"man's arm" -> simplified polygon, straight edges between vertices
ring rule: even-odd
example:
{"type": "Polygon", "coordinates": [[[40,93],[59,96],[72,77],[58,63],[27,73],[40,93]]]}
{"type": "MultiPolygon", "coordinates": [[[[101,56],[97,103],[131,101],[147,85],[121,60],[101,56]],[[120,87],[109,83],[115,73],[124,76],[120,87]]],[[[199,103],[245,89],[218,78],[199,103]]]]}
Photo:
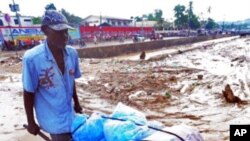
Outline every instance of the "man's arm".
{"type": "Polygon", "coordinates": [[[82,107],[80,105],[77,94],[76,89],[75,83],[74,81],[73,92],[73,96],[74,104],[74,108],[76,113],[82,113],[82,107]]]}
{"type": "Polygon", "coordinates": [[[37,135],[40,130],[39,126],[36,123],[34,119],[34,114],[33,110],[34,104],[34,95],[36,94],[29,92],[28,92],[24,90],[24,105],[26,113],[27,120],[28,124],[28,129],[27,127],[28,132],[34,135],[37,135]]]}

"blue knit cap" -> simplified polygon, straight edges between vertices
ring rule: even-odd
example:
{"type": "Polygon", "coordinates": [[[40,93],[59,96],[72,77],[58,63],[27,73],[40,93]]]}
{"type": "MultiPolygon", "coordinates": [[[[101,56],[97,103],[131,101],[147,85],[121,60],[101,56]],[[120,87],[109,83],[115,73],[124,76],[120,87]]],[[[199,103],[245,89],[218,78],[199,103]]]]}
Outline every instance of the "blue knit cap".
{"type": "Polygon", "coordinates": [[[69,29],[73,29],[72,27],[68,25],[68,22],[66,18],[63,14],[60,13],[55,10],[46,10],[44,16],[42,18],[42,26],[46,25],[50,27],[51,29],[59,31],[62,30],[69,29]]]}

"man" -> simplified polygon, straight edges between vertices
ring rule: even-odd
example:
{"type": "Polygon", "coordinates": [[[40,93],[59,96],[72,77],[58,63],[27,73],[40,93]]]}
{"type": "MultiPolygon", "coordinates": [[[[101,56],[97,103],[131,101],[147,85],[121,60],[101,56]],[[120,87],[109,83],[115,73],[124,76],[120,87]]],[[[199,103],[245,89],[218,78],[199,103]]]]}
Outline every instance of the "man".
{"type": "Polygon", "coordinates": [[[81,113],[82,109],[79,103],[76,91],[74,79],[81,77],[79,66],[78,56],[76,50],[66,45],[68,40],[68,29],[73,28],[68,25],[67,19],[60,13],[54,10],[46,10],[42,20],[42,24],[41,28],[47,38],[45,42],[27,51],[23,57],[23,64],[22,77],[24,92],[24,103],[28,124],[27,131],[34,135],[35,135],[39,132],[40,128],[51,134],[52,141],[67,141],[71,140],[71,136],[70,131],[75,112],[81,113]],[[39,126],[34,119],[33,108],[35,108],[36,116],[39,126]]]}
{"type": "Polygon", "coordinates": [[[97,39],[96,35],[94,35],[93,40],[94,40],[94,44],[97,44],[97,39]]]}

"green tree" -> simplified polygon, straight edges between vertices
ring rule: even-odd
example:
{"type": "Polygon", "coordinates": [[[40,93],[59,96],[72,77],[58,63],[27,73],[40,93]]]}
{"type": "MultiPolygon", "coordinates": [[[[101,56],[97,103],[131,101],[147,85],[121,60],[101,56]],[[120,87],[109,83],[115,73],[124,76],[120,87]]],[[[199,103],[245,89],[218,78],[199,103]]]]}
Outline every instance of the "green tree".
{"type": "Polygon", "coordinates": [[[209,17],[206,25],[205,28],[209,30],[216,28],[217,26],[216,22],[212,19],[210,18],[209,17]]]}
{"type": "Polygon", "coordinates": [[[175,20],[174,22],[176,27],[179,28],[185,28],[187,26],[188,20],[188,16],[184,13],[186,9],[184,5],[180,5],[178,4],[174,9],[175,15],[174,15],[176,19],[175,20]]]}
{"type": "Polygon", "coordinates": [[[142,17],[136,16],[135,19],[137,21],[142,21],[142,17]]]}
{"type": "Polygon", "coordinates": [[[156,20],[153,14],[151,12],[150,15],[149,13],[147,17],[148,21],[155,21],[156,20]]]}
{"type": "Polygon", "coordinates": [[[198,19],[198,15],[197,17],[193,12],[193,3],[191,0],[189,3],[189,9],[187,10],[188,18],[188,28],[192,29],[196,29],[200,28],[200,23],[198,19]]]}
{"type": "Polygon", "coordinates": [[[231,23],[230,28],[231,29],[235,28],[235,27],[234,23],[231,23]]]}
{"type": "Polygon", "coordinates": [[[155,21],[157,21],[156,26],[156,27],[158,30],[162,30],[163,28],[164,18],[162,18],[163,14],[162,10],[158,9],[156,9],[154,14],[155,18],[155,21]]]}
{"type": "Polygon", "coordinates": [[[154,14],[156,22],[157,21],[161,21],[163,18],[162,19],[163,14],[162,10],[158,9],[156,9],[154,14]]]}
{"type": "Polygon", "coordinates": [[[33,17],[32,20],[32,22],[34,25],[41,24],[41,17],[33,17]]]}
{"type": "Polygon", "coordinates": [[[70,24],[74,26],[76,26],[80,24],[80,23],[83,19],[80,17],[76,16],[72,14],[71,14],[64,9],[62,9],[61,12],[67,19],[70,24]]]}
{"type": "Polygon", "coordinates": [[[193,9],[193,2],[191,1],[190,0],[189,5],[187,11],[184,5],[179,5],[175,6],[174,10],[175,14],[175,18],[176,18],[174,22],[177,27],[177,28],[186,29],[196,29],[200,28],[201,24],[199,20],[199,17],[198,16],[194,14],[193,9]]]}
{"type": "Polygon", "coordinates": [[[200,23],[197,16],[195,15],[191,15],[189,21],[189,25],[190,29],[196,29],[200,28],[200,23]]]}

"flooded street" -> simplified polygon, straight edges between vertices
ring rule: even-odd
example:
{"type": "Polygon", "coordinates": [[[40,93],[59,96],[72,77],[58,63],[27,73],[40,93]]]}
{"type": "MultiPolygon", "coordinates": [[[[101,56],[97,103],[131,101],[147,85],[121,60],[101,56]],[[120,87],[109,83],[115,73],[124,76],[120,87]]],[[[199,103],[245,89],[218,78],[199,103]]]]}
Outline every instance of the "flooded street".
{"type": "MultiPolygon", "coordinates": [[[[77,89],[81,104],[84,108],[84,112],[88,114],[98,111],[98,112],[111,113],[117,104],[120,102],[137,109],[145,114],[148,120],[154,120],[162,122],[164,125],[169,126],[184,124],[196,127],[201,133],[204,139],[210,141],[225,141],[229,140],[229,125],[234,124],[249,124],[250,118],[250,109],[249,105],[250,95],[250,74],[249,69],[250,59],[250,38],[232,37],[192,44],[154,51],[146,52],[146,56],[145,60],[139,60],[139,54],[134,54],[105,59],[81,59],[80,64],[82,75],[81,79],[77,79],[77,89]],[[240,99],[231,103],[226,100],[223,91],[228,83],[234,95],[240,99]]],[[[0,106],[1,110],[0,119],[0,138],[4,141],[27,141],[27,138],[32,141],[39,140],[39,138],[31,139],[22,126],[26,121],[22,98],[21,69],[21,63],[18,58],[7,56],[10,59],[2,59],[0,66],[0,106]]]]}

